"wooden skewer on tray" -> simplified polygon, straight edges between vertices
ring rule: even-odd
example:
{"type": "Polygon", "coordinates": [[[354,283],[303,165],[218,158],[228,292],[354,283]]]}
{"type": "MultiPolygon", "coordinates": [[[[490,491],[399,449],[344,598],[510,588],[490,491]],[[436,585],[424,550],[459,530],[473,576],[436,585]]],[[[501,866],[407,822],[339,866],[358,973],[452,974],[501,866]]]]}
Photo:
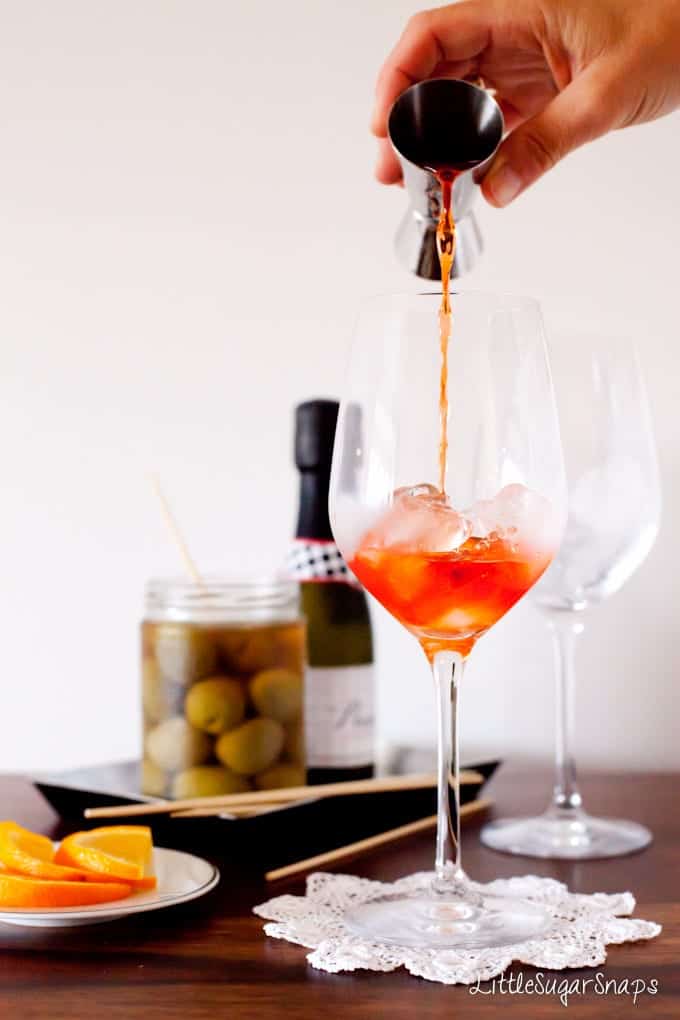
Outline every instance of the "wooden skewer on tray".
{"type": "Polygon", "coordinates": [[[293,806],[297,803],[302,803],[302,801],[295,801],[291,802],[237,805],[229,807],[199,807],[170,813],[170,818],[198,818],[221,817],[244,818],[271,812],[293,806]]]}
{"type": "MultiPolygon", "coordinates": [[[[312,857],[270,871],[265,874],[266,881],[275,881],[292,877],[303,872],[333,864],[340,860],[363,853],[405,837],[436,827],[437,816],[433,815],[312,857]]],[[[481,798],[461,806],[460,812],[461,819],[465,819],[487,810],[491,803],[489,799],[481,798]]]]}
{"type": "Polygon", "coordinates": [[[302,802],[285,802],[281,803],[249,804],[226,807],[199,807],[170,813],[170,818],[207,818],[212,817],[235,818],[245,818],[263,814],[286,808],[302,802]]]}
{"type": "MultiPolygon", "coordinates": [[[[266,807],[282,806],[307,799],[419,789],[424,789],[436,786],[436,777],[430,773],[400,776],[382,777],[372,779],[250,792],[245,793],[170,801],[155,801],[143,803],[89,808],[85,810],[85,817],[90,819],[128,817],[169,814],[175,817],[193,817],[184,812],[200,811],[203,817],[208,809],[213,809],[213,814],[228,813],[236,809],[256,809],[266,807]]],[[[484,777],[478,772],[464,770],[460,775],[460,784],[482,784],[484,777]]]]}

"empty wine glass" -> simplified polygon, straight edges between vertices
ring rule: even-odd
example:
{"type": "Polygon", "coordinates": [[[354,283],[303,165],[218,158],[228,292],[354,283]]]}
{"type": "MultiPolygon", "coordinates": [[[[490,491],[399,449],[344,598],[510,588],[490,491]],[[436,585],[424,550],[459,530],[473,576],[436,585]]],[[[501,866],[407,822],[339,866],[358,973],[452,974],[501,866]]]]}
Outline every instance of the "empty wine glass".
{"type": "Polygon", "coordinates": [[[438,818],[435,872],[429,895],[376,897],[344,916],[351,930],[377,939],[407,945],[465,948],[504,945],[541,934],[551,922],[545,909],[536,904],[493,894],[469,881],[461,868],[458,785],[457,694],[465,660],[476,642],[540,577],[559,546],[566,514],[566,494],[558,426],[539,308],[532,300],[475,293],[452,294],[452,333],[448,345],[448,415],[443,415],[445,434],[440,434],[440,360],[438,317],[441,295],[404,295],[375,299],[365,305],[358,324],[345,397],[339,415],[331,479],[330,508],[334,536],[348,564],[368,590],[418,639],[431,665],[437,692],[438,732],[438,818]],[[444,492],[434,483],[440,478],[438,455],[448,445],[444,492]]]}
{"type": "Polygon", "coordinates": [[[554,561],[530,596],[544,617],[554,641],[557,687],[556,710],[556,772],[553,798],[545,813],[535,818],[497,820],[483,827],[481,841],[495,849],[534,857],[583,858],[618,856],[644,847],[652,839],[650,831],[635,822],[591,817],[584,811],[577,782],[572,746],[575,642],[584,629],[585,612],[619,590],[647,557],[658,533],[661,499],[654,439],[644,385],[633,344],[620,337],[556,332],[552,338],[551,349],[569,485],[569,513],[565,537],[554,561]]]}

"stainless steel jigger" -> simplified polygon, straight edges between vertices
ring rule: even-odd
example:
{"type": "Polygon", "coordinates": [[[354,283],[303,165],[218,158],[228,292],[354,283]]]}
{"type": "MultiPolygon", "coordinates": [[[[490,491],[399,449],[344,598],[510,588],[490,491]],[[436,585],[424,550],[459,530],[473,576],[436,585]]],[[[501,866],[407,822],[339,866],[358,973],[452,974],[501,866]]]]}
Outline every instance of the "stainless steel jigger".
{"type": "Polygon", "coordinates": [[[452,275],[456,277],[470,270],[483,247],[481,234],[472,209],[480,181],[503,136],[504,125],[500,107],[487,91],[466,81],[440,78],[425,81],[410,87],[396,100],[388,118],[388,135],[401,165],[410,206],[397,232],[395,243],[399,259],[410,271],[427,280],[440,279],[440,271],[436,242],[436,231],[441,205],[440,186],[432,170],[447,167],[461,171],[454,184],[452,199],[454,220],[456,224],[456,251],[452,275]]]}

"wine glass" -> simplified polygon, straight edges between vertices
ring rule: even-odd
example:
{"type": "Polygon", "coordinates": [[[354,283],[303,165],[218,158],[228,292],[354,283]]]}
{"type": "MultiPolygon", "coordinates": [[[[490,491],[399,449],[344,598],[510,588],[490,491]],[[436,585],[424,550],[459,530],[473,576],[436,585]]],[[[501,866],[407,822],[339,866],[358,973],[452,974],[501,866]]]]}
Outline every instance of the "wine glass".
{"type": "Polygon", "coordinates": [[[644,384],[633,345],[626,338],[558,330],[551,338],[551,356],[556,369],[555,385],[564,439],[569,495],[569,512],[565,536],[556,558],[530,596],[544,617],[554,642],[557,685],[556,712],[556,774],[552,801],[544,814],[534,818],[496,820],[483,828],[481,840],[491,848],[529,856],[573,859],[618,856],[645,847],[652,838],[648,829],[631,821],[590,817],[584,810],[578,787],[572,747],[575,642],[584,629],[584,613],[620,589],[643,562],[656,540],[660,518],[661,498],[654,439],[644,384]]]}
{"type": "Polygon", "coordinates": [[[388,296],[367,302],[359,318],[345,396],[338,419],[330,491],[331,524],[338,546],[361,583],[419,640],[432,669],[437,695],[438,735],[438,816],[435,872],[429,896],[380,896],[351,910],[344,919],[352,931],[383,941],[407,945],[465,948],[504,945],[540,934],[550,922],[545,909],[535,904],[490,893],[467,879],[461,867],[458,782],[457,693],[466,659],[478,639],[537,581],[558,548],[566,515],[566,493],[559,432],[539,307],[530,299],[460,291],[451,297],[452,327],[448,348],[448,414],[444,415],[445,433],[440,435],[440,349],[437,324],[441,294],[388,296]],[[437,485],[442,438],[448,442],[444,494],[437,485]]]}

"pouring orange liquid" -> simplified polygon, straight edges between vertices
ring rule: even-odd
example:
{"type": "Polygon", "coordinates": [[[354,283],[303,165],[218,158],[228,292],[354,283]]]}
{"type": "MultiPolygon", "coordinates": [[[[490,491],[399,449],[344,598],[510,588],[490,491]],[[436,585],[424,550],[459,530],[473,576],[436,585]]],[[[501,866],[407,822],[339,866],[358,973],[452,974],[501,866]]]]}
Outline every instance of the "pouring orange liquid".
{"type": "Polygon", "coordinates": [[[448,408],[448,348],[451,332],[450,280],[455,254],[456,233],[452,210],[452,193],[457,171],[445,169],[439,171],[436,175],[441,187],[441,210],[436,234],[438,255],[441,269],[442,297],[439,316],[440,350],[441,357],[439,399],[440,438],[439,443],[439,487],[441,494],[445,493],[448,445],[447,430],[448,408]]]}
{"type": "Polygon", "coordinates": [[[412,493],[401,489],[383,519],[365,535],[349,565],[362,584],[418,639],[430,659],[441,649],[453,649],[467,656],[479,637],[490,628],[532,587],[550,563],[554,550],[530,546],[495,531],[481,538],[467,532],[468,537],[449,550],[438,543],[437,528],[454,529],[460,517],[446,499],[448,392],[448,350],[452,327],[450,280],[455,254],[456,233],[452,209],[453,184],[460,170],[446,168],[435,171],[441,186],[441,208],[436,237],[441,270],[442,296],[439,314],[440,355],[438,491],[432,486],[416,486],[412,493]],[[394,541],[392,535],[399,533],[398,523],[405,517],[422,522],[422,534],[414,527],[412,541],[394,541]]]}

